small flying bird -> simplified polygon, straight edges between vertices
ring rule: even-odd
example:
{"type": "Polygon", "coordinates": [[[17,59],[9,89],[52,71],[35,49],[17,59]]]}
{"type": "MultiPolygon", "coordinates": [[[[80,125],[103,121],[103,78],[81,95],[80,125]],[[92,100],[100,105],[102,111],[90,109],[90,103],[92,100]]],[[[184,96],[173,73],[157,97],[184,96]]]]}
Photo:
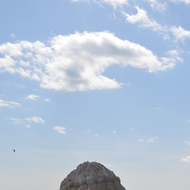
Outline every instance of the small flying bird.
{"type": "Polygon", "coordinates": [[[14,154],[15,152],[15,150],[13,149],[14,154]]]}

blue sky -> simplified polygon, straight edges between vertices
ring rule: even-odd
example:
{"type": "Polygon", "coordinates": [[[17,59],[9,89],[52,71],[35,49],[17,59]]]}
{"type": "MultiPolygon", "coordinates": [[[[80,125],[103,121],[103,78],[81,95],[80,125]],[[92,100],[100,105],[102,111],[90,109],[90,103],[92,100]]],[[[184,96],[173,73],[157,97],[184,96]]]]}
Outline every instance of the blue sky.
{"type": "Polygon", "coordinates": [[[23,0],[13,1],[8,0],[1,2],[0,21],[1,25],[0,34],[0,166],[0,188],[8,190],[17,189],[21,190],[58,189],[61,182],[76,166],[85,161],[96,161],[103,164],[118,175],[126,189],[133,190],[169,190],[188,190],[190,185],[189,179],[190,159],[190,109],[189,105],[190,89],[189,83],[190,36],[189,18],[190,14],[190,0],[172,0],[168,1],[148,0],[42,0],[25,1],[23,0]]]}

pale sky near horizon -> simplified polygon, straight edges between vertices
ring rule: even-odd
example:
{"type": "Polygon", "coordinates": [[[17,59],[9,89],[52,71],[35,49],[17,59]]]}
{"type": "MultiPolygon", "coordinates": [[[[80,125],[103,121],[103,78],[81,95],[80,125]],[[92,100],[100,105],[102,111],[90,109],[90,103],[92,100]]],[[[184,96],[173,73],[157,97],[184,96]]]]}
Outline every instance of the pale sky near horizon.
{"type": "Polygon", "coordinates": [[[38,190],[42,189],[47,190],[58,189],[62,180],[81,163],[87,161],[96,161],[102,163],[120,177],[122,185],[128,190],[189,190],[190,162],[190,73],[190,27],[189,23],[190,13],[190,0],[88,0],[30,0],[4,1],[0,0],[0,21],[1,25],[0,34],[0,190],[38,190]]]}

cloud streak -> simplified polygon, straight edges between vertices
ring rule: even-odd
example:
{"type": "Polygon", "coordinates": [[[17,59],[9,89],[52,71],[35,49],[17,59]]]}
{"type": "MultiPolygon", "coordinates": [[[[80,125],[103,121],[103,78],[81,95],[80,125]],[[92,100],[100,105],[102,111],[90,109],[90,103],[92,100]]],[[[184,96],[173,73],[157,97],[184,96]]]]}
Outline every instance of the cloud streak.
{"type": "MultiPolygon", "coordinates": [[[[167,27],[169,26],[163,26],[158,23],[154,20],[149,18],[148,14],[145,10],[140,8],[137,6],[135,6],[136,10],[137,10],[137,14],[129,14],[122,11],[121,12],[125,17],[127,22],[132,24],[136,24],[140,27],[144,29],[150,29],[156,32],[161,32],[164,38],[164,40],[168,40],[170,39],[170,35],[173,35],[175,39],[176,42],[180,41],[182,42],[186,39],[190,38],[190,31],[186,30],[180,26],[173,26],[167,27]]],[[[152,0],[146,0],[149,1],[151,4],[151,6],[156,6],[156,4],[154,4],[158,1],[152,0]]]]}
{"type": "MultiPolygon", "coordinates": [[[[8,120],[12,121],[12,123],[18,125],[18,124],[25,125],[27,122],[32,123],[30,122],[39,123],[45,123],[45,122],[42,118],[34,116],[35,117],[24,118],[26,119],[12,118],[5,118],[8,120]]],[[[27,124],[26,127],[28,128],[32,127],[31,126],[27,124]]]]}
{"type": "Polygon", "coordinates": [[[13,108],[21,106],[19,105],[21,104],[11,101],[5,101],[1,99],[0,100],[0,108],[3,107],[13,108]]]}
{"type": "Polygon", "coordinates": [[[34,94],[29,94],[31,95],[28,95],[26,99],[28,100],[32,100],[35,101],[41,97],[34,94]]]}
{"type": "MultiPolygon", "coordinates": [[[[7,43],[0,45],[0,72],[7,72],[12,74],[16,73],[25,78],[28,78],[39,82],[41,87],[58,91],[62,90],[67,91],[83,91],[90,90],[113,89],[120,88],[122,84],[117,82],[115,79],[111,79],[103,75],[106,69],[112,65],[129,66],[140,69],[145,69],[151,72],[163,71],[174,67],[176,63],[175,59],[164,57],[159,58],[151,52],[151,51],[140,45],[129,41],[120,39],[113,34],[107,31],[102,32],[87,32],[71,34],[72,35],[59,35],[50,39],[48,45],[46,45],[39,41],[34,42],[22,41],[14,44],[10,43],[7,43]]],[[[30,98],[36,99],[32,95],[30,98]]]]}
{"type": "Polygon", "coordinates": [[[46,122],[42,119],[42,118],[34,116],[34,117],[25,118],[26,121],[29,122],[42,123],[46,122]]]}

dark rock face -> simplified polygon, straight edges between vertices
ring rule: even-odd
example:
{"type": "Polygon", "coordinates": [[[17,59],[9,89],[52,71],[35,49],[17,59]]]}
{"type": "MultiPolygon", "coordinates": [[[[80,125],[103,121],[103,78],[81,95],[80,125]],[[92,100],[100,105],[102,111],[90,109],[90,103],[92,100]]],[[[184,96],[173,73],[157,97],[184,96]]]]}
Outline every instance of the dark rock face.
{"type": "Polygon", "coordinates": [[[61,190],[125,190],[125,188],[120,184],[120,180],[119,177],[115,176],[115,174],[104,166],[103,165],[96,162],[83,162],[85,163],[81,164],[64,179],[61,184],[60,189],[61,190]]]}

